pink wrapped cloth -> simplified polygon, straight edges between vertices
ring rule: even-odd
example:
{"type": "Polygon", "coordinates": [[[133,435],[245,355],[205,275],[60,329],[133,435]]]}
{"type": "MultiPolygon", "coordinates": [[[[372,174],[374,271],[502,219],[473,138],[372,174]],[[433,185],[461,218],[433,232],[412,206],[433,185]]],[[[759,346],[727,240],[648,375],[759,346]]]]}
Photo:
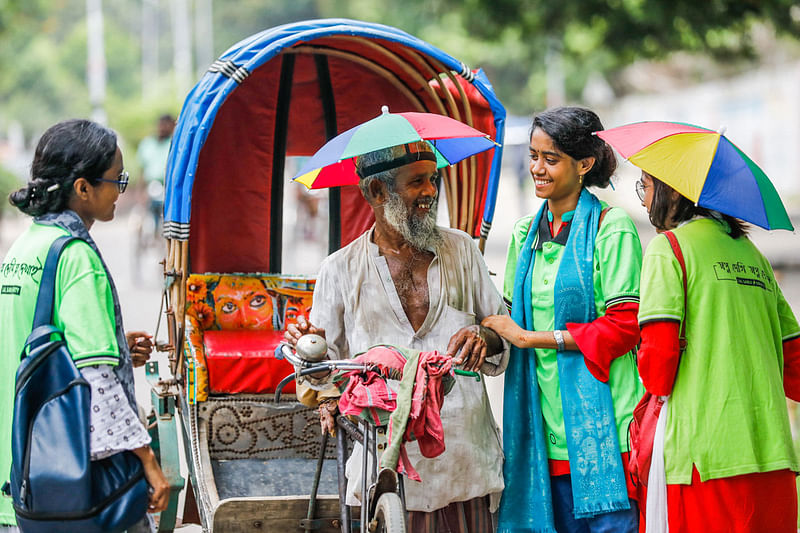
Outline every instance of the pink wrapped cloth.
{"type": "Polygon", "coordinates": [[[412,399],[408,425],[406,431],[406,441],[413,434],[417,441],[422,455],[427,458],[433,458],[443,453],[445,449],[443,428],[440,415],[444,396],[443,378],[451,373],[452,358],[434,351],[420,353],[412,399]]]}
{"type": "Polygon", "coordinates": [[[388,436],[389,444],[381,460],[382,466],[394,469],[416,481],[422,480],[407,457],[405,442],[416,439],[423,457],[434,458],[445,451],[444,434],[440,413],[445,394],[444,378],[453,376],[451,358],[436,351],[420,352],[399,349],[389,346],[377,346],[352,359],[356,362],[375,365],[376,371],[351,371],[340,377],[346,380],[339,403],[339,410],[342,414],[364,416],[364,409],[368,411],[370,420],[377,425],[386,424],[387,414],[391,413],[388,436]],[[401,381],[397,394],[389,388],[385,376],[401,381]]]}
{"type": "Polygon", "coordinates": [[[406,358],[399,350],[386,346],[376,346],[354,358],[354,362],[375,365],[378,371],[351,371],[344,374],[341,378],[347,380],[338,405],[340,413],[347,415],[361,415],[364,409],[368,410],[372,422],[377,425],[382,425],[386,423],[387,414],[395,411],[397,394],[389,388],[383,375],[396,376],[398,380],[402,375],[402,371],[406,362],[406,358]]]}

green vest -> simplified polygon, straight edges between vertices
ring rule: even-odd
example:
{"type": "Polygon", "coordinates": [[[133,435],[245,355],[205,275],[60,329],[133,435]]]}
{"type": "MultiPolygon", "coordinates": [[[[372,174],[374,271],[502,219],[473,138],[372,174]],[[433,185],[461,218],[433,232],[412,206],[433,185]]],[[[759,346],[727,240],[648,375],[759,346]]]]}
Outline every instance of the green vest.
{"type": "MultiPolygon", "coordinates": [[[[686,322],[687,347],[681,358],[669,404],[665,438],[665,460],[667,484],[690,484],[694,464],[702,481],[744,474],[784,469],[799,470],[793,447],[783,383],[783,361],[782,340],[798,335],[800,328],[777,284],[770,264],[748,238],[731,239],[722,223],[706,218],[692,221],[674,230],[685,259],[688,282],[688,308],[686,322]]],[[[681,268],[665,236],[657,236],[646,249],[641,282],[640,324],[662,320],[683,320],[684,302],[681,268]]]]}

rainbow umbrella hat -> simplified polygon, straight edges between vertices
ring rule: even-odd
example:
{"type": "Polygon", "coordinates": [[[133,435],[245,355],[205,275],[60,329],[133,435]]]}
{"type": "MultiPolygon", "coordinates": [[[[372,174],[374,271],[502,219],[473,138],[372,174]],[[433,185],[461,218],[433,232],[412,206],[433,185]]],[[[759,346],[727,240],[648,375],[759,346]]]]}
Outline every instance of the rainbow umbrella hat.
{"type": "Polygon", "coordinates": [[[494,147],[496,143],[486,134],[463,123],[443,115],[419,112],[389,113],[387,106],[383,106],[379,116],[352,128],[330,140],[313,155],[293,179],[311,189],[357,184],[359,179],[355,172],[355,157],[383,148],[421,141],[428,141],[433,147],[437,160],[437,168],[449,166],[466,158],[494,147]]]}
{"type": "Polygon", "coordinates": [[[752,160],[725,137],[722,133],[687,124],[667,122],[639,122],[595,133],[629,161],[646,172],[667,184],[699,206],[715,210],[751,223],[766,229],[794,229],[777,192],[767,176],[752,160]]]}

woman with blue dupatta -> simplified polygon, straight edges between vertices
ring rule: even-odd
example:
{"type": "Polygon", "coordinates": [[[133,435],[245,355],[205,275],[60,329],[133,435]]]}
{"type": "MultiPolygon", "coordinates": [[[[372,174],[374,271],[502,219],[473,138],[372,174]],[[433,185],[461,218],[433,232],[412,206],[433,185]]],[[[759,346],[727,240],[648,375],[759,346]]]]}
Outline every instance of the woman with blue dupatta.
{"type": "Polygon", "coordinates": [[[637,319],[642,248],[634,223],[621,208],[609,208],[586,188],[608,186],[617,164],[610,146],[591,133],[604,129],[597,115],[586,108],[567,107],[548,110],[534,117],[530,143],[530,170],[538,197],[546,200],[536,215],[529,215],[516,222],[509,247],[504,292],[512,317],[493,315],[482,322],[514,344],[505,378],[504,411],[505,488],[500,507],[498,532],[635,532],[638,528],[638,510],[627,467],[629,453],[627,431],[634,407],[642,394],[633,350],[639,339],[637,319]]]}

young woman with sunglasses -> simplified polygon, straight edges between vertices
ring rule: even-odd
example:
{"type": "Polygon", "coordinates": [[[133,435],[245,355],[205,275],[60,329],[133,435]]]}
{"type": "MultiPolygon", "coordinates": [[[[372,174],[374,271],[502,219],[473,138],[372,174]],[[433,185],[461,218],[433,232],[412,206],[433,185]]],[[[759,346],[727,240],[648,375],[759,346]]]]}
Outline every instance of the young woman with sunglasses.
{"type": "MultiPolygon", "coordinates": [[[[84,239],[69,244],[61,255],[56,283],[54,322],[63,332],[77,366],[91,387],[91,423],[94,428],[90,437],[92,460],[99,459],[130,449],[142,460],[146,477],[152,488],[150,513],[166,509],[169,487],[149,445],[150,437],[138,417],[131,367],[144,364],[152,350],[151,338],[143,332],[124,333],[117,293],[109,272],[89,232],[95,221],[110,221],[114,217],[116,201],[127,185],[128,177],[115,133],[101,125],[85,120],[68,120],[52,126],[39,140],[31,167],[31,178],[28,184],[10,195],[9,202],[34,219],[31,225],[11,246],[0,269],[0,453],[0,472],[8,472],[11,464],[11,433],[15,374],[26,339],[30,332],[43,266],[50,246],[58,237],[69,234],[84,239]]],[[[0,531],[14,531],[15,517],[10,499],[0,499],[0,531]]],[[[144,517],[140,525],[131,531],[150,531],[152,522],[144,517]]]]}

